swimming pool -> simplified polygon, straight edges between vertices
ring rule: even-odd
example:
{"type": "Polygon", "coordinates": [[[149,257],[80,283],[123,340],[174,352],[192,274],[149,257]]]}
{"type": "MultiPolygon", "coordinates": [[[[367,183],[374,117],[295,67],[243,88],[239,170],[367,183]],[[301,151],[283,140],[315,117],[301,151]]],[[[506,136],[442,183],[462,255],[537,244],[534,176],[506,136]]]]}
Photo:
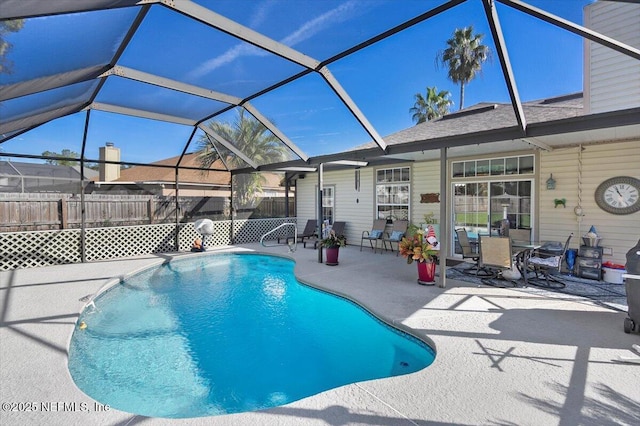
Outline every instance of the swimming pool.
{"type": "Polygon", "coordinates": [[[177,418],[206,416],[255,410],[278,406],[340,386],[361,381],[410,373],[423,369],[434,361],[434,351],[422,341],[382,322],[353,302],[300,283],[293,275],[294,261],[280,257],[254,254],[223,254],[191,257],[172,261],[137,274],[110,288],[81,313],[78,324],[86,323],[86,328],[76,327],[70,342],[68,367],[72,377],[79,388],[99,402],[120,410],[147,416],[177,418]]]}

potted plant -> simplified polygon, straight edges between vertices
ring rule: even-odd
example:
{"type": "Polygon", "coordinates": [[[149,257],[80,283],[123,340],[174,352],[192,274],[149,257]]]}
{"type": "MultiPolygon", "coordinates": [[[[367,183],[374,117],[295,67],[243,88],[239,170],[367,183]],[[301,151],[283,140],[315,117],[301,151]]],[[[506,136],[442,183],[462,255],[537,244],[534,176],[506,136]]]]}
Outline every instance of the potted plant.
{"type": "Polygon", "coordinates": [[[427,234],[422,230],[413,225],[408,228],[407,236],[403,238],[399,245],[400,254],[407,259],[407,264],[411,264],[416,260],[418,268],[418,284],[429,285],[435,283],[435,276],[436,258],[439,253],[439,243],[431,226],[427,234]]]}
{"type": "Polygon", "coordinates": [[[326,238],[325,238],[320,241],[320,245],[325,248],[326,254],[326,265],[334,266],[338,265],[338,261],[339,247],[346,245],[346,239],[344,235],[337,235],[334,230],[331,230],[326,238]]]}

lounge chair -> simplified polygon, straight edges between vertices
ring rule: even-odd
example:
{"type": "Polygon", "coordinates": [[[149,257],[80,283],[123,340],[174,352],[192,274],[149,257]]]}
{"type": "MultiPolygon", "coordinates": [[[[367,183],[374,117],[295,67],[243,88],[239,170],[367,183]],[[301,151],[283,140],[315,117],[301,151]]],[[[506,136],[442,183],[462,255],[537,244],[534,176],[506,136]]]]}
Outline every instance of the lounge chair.
{"type": "Polygon", "coordinates": [[[567,285],[557,276],[560,275],[562,263],[572,237],[574,233],[571,233],[566,240],[560,254],[550,256],[543,251],[540,251],[526,260],[528,269],[535,272],[535,278],[528,278],[527,282],[534,285],[542,287],[562,289],[567,285]]]}
{"type": "Polygon", "coordinates": [[[461,271],[468,275],[474,275],[480,277],[488,277],[493,275],[493,273],[485,268],[482,268],[479,263],[480,255],[478,251],[474,249],[470,242],[465,228],[460,228],[455,230],[458,242],[462,250],[462,255],[463,259],[472,259],[475,264],[461,271]]]}
{"type": "MultiPolygon", "coordinates": [[[[337,236],[344,235],[344,230],[346,223],[346,222],[337,221],[332,224],[331,230],[333,230],[337,236]]],[[[318,237],[314,235],[314,236],[309,238],[305,241],[303,241],[303,247],[306,248],[306,244],[309,243],[313,242],[313,248],[316,249],[321,239],[318,239],[318,237]]]]}
{"type": "MultiPolygon", "coordinates": [[[[393,227],[390,234],[386,232],[383,233],[383,237],[381,239],[385,252],[387,249],[386,243],[388,242],[391,250],[393,253],[393,243],[395,243],[399,246],[399,242],[401,242],[403,238],[406,234],[409,222],[406,220],[397,220],[393,223],[393,227]]],[[[396,253],[397,256],[399,253],[399,247],[396,253]]],[[[381,255],[383,252],[382,247],[381,249],[381,255]]]]}
{"type": "Polygon", "coordinates": [[[513,287],[517,286],[516,282],[512,280],[510,275],[513,271],[513,260],[511,242],[510,237],[501,237],[479,236],[479,242],[480,253],[479,264],[480,268],[492,272],[492,276],[481,279],[482,284],[498,287],[506,287],[508,282],[513,287]]]}
{"type": "MultiPolygon", "coordinates": [[[[317,222],[316,219],[311,219],[307,221],[307,222],[303,231],[297,234],[298,239],[298,243],[303,243],[304,245],[305,240],[314,236],[317,236],[316,230],[317,226],[317,222]]],[[[285,237],[278,237],[277,240],[280,244],[280,239],[285,238],[288,245],[289,239],[294,240],[294,234],[290,234],[285,237]]]]}
{"type": "Polygon", "coordinates": [[[362,252],[363,241],[367,240],[374,251],[374,254],[377,249],[378,242],[382,237],[385,230],[386,224],[386,219],[378,219],[374,220],[371,231],[362,231],[360,250],[362,252]],[[375,241],[375,247],[373,244],[375,241]]]}

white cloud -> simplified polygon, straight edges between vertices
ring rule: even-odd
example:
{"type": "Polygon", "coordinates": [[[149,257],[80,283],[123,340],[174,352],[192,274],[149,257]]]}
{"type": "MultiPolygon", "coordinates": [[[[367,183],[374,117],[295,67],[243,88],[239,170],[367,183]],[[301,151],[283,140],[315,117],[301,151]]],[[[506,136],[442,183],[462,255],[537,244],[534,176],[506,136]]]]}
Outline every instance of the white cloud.
{"type": "MultiPolygon", "coordinates": [[[[353,12],[357,10],[356,5],[356,0],[349,0],[337,7],[318,16],[304,23],[296,30],[281,40],[282,43],[291,47],[310,38],[329,27],[348,20],[351,18],[353,12]]],[[[265,55],[266,52],[249,44],[240,43],[218,56],[206,61],[189,73],[188,77],[191,79],[201,77],[215,70],[220,67],[233,61],[239,57],[252,55],[256,56],[265,55]]],[[[251,24],[255,27],[261,23],[268,19],[268,15],[269,9],[268,4],[263,4],[251,18],[251,24]]]]}

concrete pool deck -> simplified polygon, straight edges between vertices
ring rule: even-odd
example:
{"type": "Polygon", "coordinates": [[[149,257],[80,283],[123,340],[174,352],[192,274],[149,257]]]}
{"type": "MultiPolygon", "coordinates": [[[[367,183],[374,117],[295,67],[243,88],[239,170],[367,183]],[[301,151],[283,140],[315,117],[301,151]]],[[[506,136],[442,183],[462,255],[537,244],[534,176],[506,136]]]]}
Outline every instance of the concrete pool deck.
{"type": "MultiPolygon", "coordinates": [[[[257,412],[181,420],[150,418],[105,408],[77,389],[67,370],[67,347],[85,298],[113,280],[175,256],[190,256],[202,254],[150,255],[136,258],[0,272],[0,420],[1,425],[119,425],[208,424],[215,425],[469,425],[488,424],[515,425],[640,424],[640,365],[615,361],[619,355],[633,356],[632,344],[640,344],[640,335],[623,333],[624,313],[603,307],[589,300],[527,293],[526,289],[500,289],[447,279],[447,288],[417,285],[417,268],[391,253],[380,254],[350,246],[340,249],[340,265],[332,267],[317,263],[317,251],[300,247],[292,254],[283,245],[265,248],[256,244],[239,247],[293,257],[296,261],[295,274],[302,280],[348,295],[388,322],[402,324],[434,342],[437,355],[434,364],[413,374],[343,386],[287,405],[257,412]]],[[[207,253],[229,250],[217,247],[207,253]]]]}

